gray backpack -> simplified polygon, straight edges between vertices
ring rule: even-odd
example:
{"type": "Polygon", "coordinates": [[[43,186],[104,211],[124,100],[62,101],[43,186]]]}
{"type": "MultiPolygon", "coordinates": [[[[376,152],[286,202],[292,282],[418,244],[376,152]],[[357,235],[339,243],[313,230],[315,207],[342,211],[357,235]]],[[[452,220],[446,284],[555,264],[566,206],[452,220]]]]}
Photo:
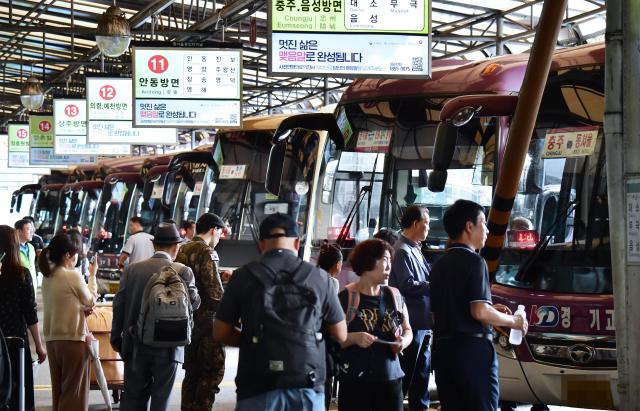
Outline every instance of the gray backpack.
{"type": "Polygon", "coordinates": [[[173,263],[164,267],[150,278],[144,290],[141,307],[136,326],[136,336],[143,345],[159,348],[173,348],[190,344],[193,324],[193,317],[192,308],[187,286],[178,273],[184,265],[177,263],[173,263]]]}

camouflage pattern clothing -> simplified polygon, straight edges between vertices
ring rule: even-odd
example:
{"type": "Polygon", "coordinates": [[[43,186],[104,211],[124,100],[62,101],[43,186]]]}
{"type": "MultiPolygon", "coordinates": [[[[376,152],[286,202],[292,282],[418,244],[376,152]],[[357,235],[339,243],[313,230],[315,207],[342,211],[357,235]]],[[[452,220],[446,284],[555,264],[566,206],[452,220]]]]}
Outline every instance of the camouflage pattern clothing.
{"type": "Polygon", "coordinates": [[[191,241],[181,246],[175,261],[189,266],[193,271],[198,292],[201,298],[201,305],[194,313],[194,325],[191,344],[185,347],[185,357],[183,367],[185,371],[185,375],[182,385],[182,392],[181,411],[211,411],[215,400],[215,396],[219,391],[219,386],[224,376],[225,356],[224,346],[212,340],[212,328],[214,316],[223,294],[223,288],[218,269],[218,256],[211,246],[200,237],[196,235],[191,241]]]}

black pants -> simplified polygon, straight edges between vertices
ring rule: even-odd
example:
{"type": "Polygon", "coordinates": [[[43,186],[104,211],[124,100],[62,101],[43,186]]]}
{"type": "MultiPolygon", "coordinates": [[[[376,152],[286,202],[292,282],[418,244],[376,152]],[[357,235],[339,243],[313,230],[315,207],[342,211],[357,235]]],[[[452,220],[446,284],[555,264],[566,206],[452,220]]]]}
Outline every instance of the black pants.
{"type": "Polygon", "coordinates": [[[405,375],[403,379],[403,394],[408,397],[409,410],[414,411],[428,410],[430,402],[430,396],[428,387],[431,369],[431,349],[430,344],[431,330],[425,330],[417,329],[413,331],[413,338],[410,344],[403,352],[403,356],[400,356],[400,362],[405,375]]]}
{"type": "Polygon", "coordinates": [[[352,383],[340,381],[339,387],[338,406],[340,411],[403,411],[402,379],[395,380],[380,382],[362,382],[352,383]]]}
{"type": "Polygon", "coordinates": [[[433,349],[433,364],[438,392],[442,407],[442,411],[497,411],[499,395],[497,357],[492,342],[487,339],[468,336],[462,336],[435,341],[433,349]]]}

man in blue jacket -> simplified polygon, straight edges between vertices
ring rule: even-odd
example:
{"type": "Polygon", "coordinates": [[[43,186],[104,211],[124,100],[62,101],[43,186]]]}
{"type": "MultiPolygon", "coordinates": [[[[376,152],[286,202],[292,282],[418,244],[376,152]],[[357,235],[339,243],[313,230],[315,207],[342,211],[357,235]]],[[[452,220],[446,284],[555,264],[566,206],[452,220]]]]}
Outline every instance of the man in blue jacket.
{"type": "Polygon", "coordinates": [[[427,209],[416,205],[407,207],[401,220],[402,234],[394,246],[395,252],[389,284],[400,290],[408,309],[410,325],[413,331],[413,341],[404,351],[404,356],[400,358],[402,368],[405,374],[403,381],[403,391],[408,397],[410,411],[423,411],[429,409],[429,392],[428,388],[430,369],[430,343],[432,323],[430,305],[430,281],[429,277],[430,267],[422,252],[422,241],[426,240],[429,228],[429,217],[427,209]]]}

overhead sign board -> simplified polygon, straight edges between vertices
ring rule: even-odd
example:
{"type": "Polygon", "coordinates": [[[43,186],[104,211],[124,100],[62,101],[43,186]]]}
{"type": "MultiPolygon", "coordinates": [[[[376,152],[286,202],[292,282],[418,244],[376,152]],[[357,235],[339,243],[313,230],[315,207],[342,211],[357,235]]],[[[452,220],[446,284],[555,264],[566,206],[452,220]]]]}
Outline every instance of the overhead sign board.
{"type": "Polygon", "coordinates": [[[29,138],[30,142],[29,153],[29,164],[32,166],[62,166],[93,163],[97,160],[94,156],[72,154],[74,155],[56,155],[54,151],[54,115],[30,115],[29,124],[29,138]]]}
{"type": "Polygon", "coordinates": [[[72,155],[76,154],[110,156],[130,155],[131,151],[130,145],[126,144],[87,144],[87,135],[86,118],[87,102],[83,99],[54,99],[53,103],[54,111],[54,153],[57,155],[72,155]]]}
{"type": "Polygon", "coordinates": [[[177,132],[175,128],[166,128],[154,131],[133,127],[133,83],[131,78],[113,77],[87,77],[86,83],[87,97],[86,107],[87,129],[87,142],[93,144],[121,144],[152,145],[156,144],[173,145],[177,143],[177,132]]]}
{"type": "Polygon", "coordinates": [[[139,127],[241,127],[242,107],[242,50],[229,48],[157,47],[143,47],[133,46],[134,126],[139,127]]]}
{"type": "Polygon", "coordinates": [[[348,0],[324,1],[296,0],[269,0],[269,16],[268,67],[270,76],[282,76],[320,74],[342,77],[428,78],[431,72],[430,0],[348,0]]]}
{"type": "Polygon", "coordinates": [[[29,123],[8,123],[8,167],[29,167],[29,123]]]}

